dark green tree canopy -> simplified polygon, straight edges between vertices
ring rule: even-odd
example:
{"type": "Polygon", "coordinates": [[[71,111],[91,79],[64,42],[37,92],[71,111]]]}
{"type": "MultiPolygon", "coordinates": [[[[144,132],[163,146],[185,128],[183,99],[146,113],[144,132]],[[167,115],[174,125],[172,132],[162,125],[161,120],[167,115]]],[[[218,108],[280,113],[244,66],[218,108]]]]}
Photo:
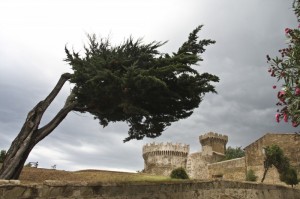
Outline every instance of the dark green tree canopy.
{"type": "Polygon", "coordinates": [[[298,184],[298,180],[297,173],[295,169],[290,166],[289,160],[284,154],[283,150],[277,145],[272,145],[264,148],[265,155],[264,166],[265,171],[264,172],[263,177],[261,182],[263,182],[265,178],[267,172],[269,168],[273,166],[275,167],[280,175],[280,180],[292,186],[298,184]]]}
{"type": "Polygon", "coordinates": [[[245,155],[245,154],[244,150],[240,147],[238,147],[234,148],[229,146],[226,150],[225,153],[225,158],[223,159],[228,160],[238,158],[244,157],[245,155]]]}
{"type": "Polygon", "coordinates": [[[153,138],[161,135],[162,131],[173,122],[189,117],[193,113],[193,109],[197,108],[202,100],[205,93],[212,92],[216,92],[211,82],[219,82],[219,77],[206,73],[201,74],[191,67],[203,59],[199,56],[204,52],[206,46],[216,42],[209,39],[199,40],[197,35],[203,26],[199,26],[190,33],[187,41],[175,52],[171,54],[163,53],[158,52],[158,48],[165,43],[155,41],[148,44],[144,44],[141,39],[136,40],[130,38],[117,46],[111,46],[109,39],[101,39],[98,41],[95,35],[89,36],[89,41],[88,46],[85,46],[85,52],[83,56],[76,52],[71,52],[66,48],[67,59],[66,60],[71,66],[74,72],[70,80],[75,85],[72,92],[74,99],[79,103],[75,110],[83,112],[88,112],[94,115],[95,119],[99,119],[101,125],[106,126],[111,122],[124,121],[128,123],[130,128],[128,134],[130,135],[123,141],[128,141],[132,139],[141,139],[145,137],[153,138]]]}

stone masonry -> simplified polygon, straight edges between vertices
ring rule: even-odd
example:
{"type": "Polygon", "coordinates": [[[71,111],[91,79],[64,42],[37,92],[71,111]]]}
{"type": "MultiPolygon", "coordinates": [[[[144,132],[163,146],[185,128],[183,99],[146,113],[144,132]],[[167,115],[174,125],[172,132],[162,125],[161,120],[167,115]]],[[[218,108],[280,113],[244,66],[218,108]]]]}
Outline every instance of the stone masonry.
{"type": "Polygon", "coordinates": [[[0,183],[0,199],[85,199],[140,199],[185,199],[189,198],[196,199],[300,199],[300,189],[293,189],[285,186],[256,183],[239,182],[220,180],[210,180],[208,181],[195,181],[159,182],[155,183],[151,182],[113,183],[98,183],[76,182],[46,181],[44,183],[36,184],[22,184],[18,185],[9,183],[0,183]]]}
{"type": "MultiPolygon", "coordinates": [[[[191,179],[207,179],[220,178],[232,180],[244,181],[246,174],[250,169],[254,170],[256,177],[257,175],[259,181],[263,176],[264,147],[275,144],[282,148],[285,154],[289,159],[291,164],[296,170],[299,177],[300,173],[300,135],[288,133],[268,133],[254,142],[244,148],[245,153],[245,157],[224,161],[222,161],[226,148],[228,136],[210,132],[199,136],[199,140],[202,146],[202,152],[189,153],[189,145],[175,144],[170,143],[164,144],[148,144],[143,147],[143,156],[145,165],[144,172],[159,175],[163,175],[168,176],[174,168],[182,167],[186,169],[191,179]]],[[[266,183],[280,184],[279,175],[275,168],[273,168],[268,171],[265,181],[266,183]]]]}
{"type": "Polygon", "coordinates": [[[187,157],[189,153],[189,145],[175,144],[170,143],[164,144],[163,143],[159,144],[151,143],[153,144],[146,144],[143,148],[143,157],[145,161],[144,170],[147,173],[161,175],[169,175],[173,169],[180,167],[186,168],[187,158],[187,157]]]}

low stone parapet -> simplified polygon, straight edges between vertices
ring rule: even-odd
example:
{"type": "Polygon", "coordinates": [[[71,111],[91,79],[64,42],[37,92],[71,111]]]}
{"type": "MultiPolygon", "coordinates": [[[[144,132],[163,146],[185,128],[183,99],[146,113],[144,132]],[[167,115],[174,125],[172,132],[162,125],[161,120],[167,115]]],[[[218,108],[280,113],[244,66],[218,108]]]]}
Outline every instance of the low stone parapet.
{"type": "Polygon", "coordinates": [[[196,199],[219,198],[233,199],[237,198],[242,199],[287,199],[285,198],[296,199],[300,198],[300,189],[293,189],[285,186],[256,183],[240,182],[217,180],[213,180],[211,181],[190,181],[152,182],[108,183],[94,183],[80,182],[74,183],[70,182],[50,181],[46,181],[41,184],[4,184],[0,185],[0,199],[12,199],[19,198],[26,199],[33,198],[37,199],[52,198],[56,198],[73,199],[77,198],[102,199],[120,199],[124,198],[139,199],[141,198],[146,199],[158,198],[165,199],[180,199],[184,198],[189,199],[196,199]]]}

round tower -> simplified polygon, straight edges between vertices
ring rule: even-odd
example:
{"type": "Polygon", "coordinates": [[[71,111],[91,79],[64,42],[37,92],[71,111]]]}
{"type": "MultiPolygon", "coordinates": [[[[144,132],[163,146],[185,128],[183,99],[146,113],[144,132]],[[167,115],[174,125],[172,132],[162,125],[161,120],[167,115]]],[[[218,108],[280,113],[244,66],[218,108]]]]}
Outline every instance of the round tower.
{"type": "Polygon", "coordinates": [[[144,169],[144,172],[147,173],[159,175],[169,176],[172,170],[176,168],[181,167],[186,168],[187,158],[187,157],[189,153],[189,145],[182,144],[162,143],[156,144],[158,143],[150,143],[152,144],[147,144],[143,146],[144,169]]]}
{"type": "Polygon", "coordinates": [[[212,154],[212,152],[216,152],[221,154],[225,154],[226,149],[226,145],[228,141],[228,136],[211,132],[199,136],[199,140],[202,146],[202,153],[205,154],[212,154]]]}

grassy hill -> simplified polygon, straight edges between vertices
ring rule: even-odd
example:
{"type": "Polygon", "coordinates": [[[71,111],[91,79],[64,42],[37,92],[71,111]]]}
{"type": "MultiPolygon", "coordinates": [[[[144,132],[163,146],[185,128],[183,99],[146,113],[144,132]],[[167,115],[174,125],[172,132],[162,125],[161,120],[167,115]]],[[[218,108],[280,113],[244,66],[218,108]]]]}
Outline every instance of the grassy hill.
{"type": "Polygon", "coordinates": [[[162,176],[157,176],[141,173],[137,173],[119,172],[113,171],[93,170],[71,171],[56,170],[50,169],[34,168],[28,167],[24,167],[24,168],[20,176],[21,183],[38,183],[42,182],[46,180],[71,181],[80,182],[80,181],[93,182],[117,182],[140,181],[168,181],[172,180],[168,177],[162,176]]]}

